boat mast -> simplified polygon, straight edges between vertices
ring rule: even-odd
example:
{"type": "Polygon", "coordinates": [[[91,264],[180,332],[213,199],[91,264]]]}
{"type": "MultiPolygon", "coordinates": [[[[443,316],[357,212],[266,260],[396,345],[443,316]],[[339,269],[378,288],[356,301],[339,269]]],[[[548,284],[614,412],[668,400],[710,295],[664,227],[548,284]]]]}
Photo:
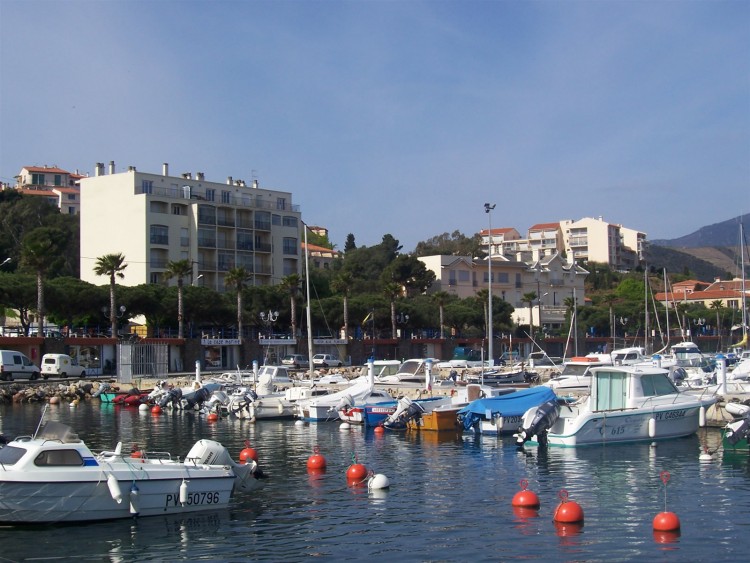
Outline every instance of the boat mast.
{"type": "Polygon", "coordinates": [[[306,290],[306,312],[307,330],[309,373],[309,378],[311,382],[314,380],[313,350],[313,344],[311,320],[310,291],[309,255],[307,231],[309,227],[302,221],[304,231],[305,253],[305,268],[306,290]]]}
{"type": "Polygon", "coordinates": [[[648,269],[647,264],[644,270],[644,295],[645,317],[644,347],[644,353],[648,354],[650,349],[649,342],[649,309],[648,311],[649,303],[648,299],[649,295],[649,288],[648,269]]]}
{"type": "Polygon", "coordinates": [[[740,221],[740,252],[741,258],[740,262],[741,274],[742,322],[743,337],[740,343],[741,347],[747,347],[748,333],[747,296],[745,283],[746,279],[745,272],[745,263],[744,259],[746,247],[744,237],[744,230],[742,221],[740,221]]]}

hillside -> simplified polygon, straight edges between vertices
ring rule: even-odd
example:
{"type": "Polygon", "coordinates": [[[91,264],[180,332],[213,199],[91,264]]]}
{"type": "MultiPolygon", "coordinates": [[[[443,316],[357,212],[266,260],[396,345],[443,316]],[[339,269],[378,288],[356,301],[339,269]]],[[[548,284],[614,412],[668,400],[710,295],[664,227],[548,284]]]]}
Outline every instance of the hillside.
{"type": "MultiPolygon", "coordinates": [[[[729,279],[740,276],[739,266],[740,262],[739,249],[739,224],[747,225],[750,215],[744,215],[719,223],[703,227],[692,233],[675,239],[651,241],[646,254],[648,265],[657,269],[664,267],[670,272],[683,273],[687,270],[703,281],[710,281],[718,277],[729,279]]],[[[746,276],[748,275],[750,264],[746,246],[745,253],[745,264],[746,276]]],[[[744,236],[747,240],[747,231],[744,236]]]]}

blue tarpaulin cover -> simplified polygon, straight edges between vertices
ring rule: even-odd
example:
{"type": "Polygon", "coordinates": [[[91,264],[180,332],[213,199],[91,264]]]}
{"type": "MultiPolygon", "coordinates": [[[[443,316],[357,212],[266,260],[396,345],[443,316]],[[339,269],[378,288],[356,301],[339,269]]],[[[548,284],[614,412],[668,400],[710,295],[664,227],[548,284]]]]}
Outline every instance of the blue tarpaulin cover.
{"type": "Polygon", "coordinates": [[[470,403],[458,412],[459,420],[463,421],[464,429],[469,430],[477,421],[487,419],[488,411],[492,417],[499,414],[505,417],[522,415],[530,408],[538,405],[547,401],[555,401],[557,397],[551,388],[544,386],[538,386],[495,397],[478,399],[470,403]]]}

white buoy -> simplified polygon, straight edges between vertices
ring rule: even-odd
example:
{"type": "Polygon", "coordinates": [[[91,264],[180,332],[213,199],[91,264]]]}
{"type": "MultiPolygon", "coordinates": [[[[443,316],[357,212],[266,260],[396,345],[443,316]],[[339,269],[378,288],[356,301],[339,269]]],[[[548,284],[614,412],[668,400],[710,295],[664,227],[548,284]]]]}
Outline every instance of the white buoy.
{"type": "Polygon", "coordinates": [[[139,405],[139,411],[144,412],[150,410],[149,404],[143,403],[139,405]]]}
{"type": "Polygon", "coordinates": [[[372,490],[376,490],[385,489],[389,488],[390,484],[388,477],[382,474],[374,474],[368,481],[368,489],[372,490]]]}
{"type": "Polygon", "coordinates": [[[136,484],[132,483],[130,490],[129,498],[130,506],[130,513],[134,515],[138,515],[140,510],[139,503],[139,490],[136,484]]]}
{"type": "Polygon", "coordinates": [[[704,452],[700,454],[699,459],[699,461],[704,463],[713,461],[713,456],[709,453],[704,451],[704,452]]]}
{"type": "Polygon", "coordinates": [[[656,437],[656,421],[653,417],[649,419],[648,424],[648,435],[651,439],[652,438],[656,437]]]}
{"type": "Polygon", "coordinates": [[[297,419],[295,422],[295,426],[300,426],[304,425],[304,421],[300,419],[297,419]]]}
{"type": "Polygon", "coordinates": [[[340,425],[339,430],[342,431],[348,431],[351,427],[351,426],[348,422],[344,422],[340,425]]]}
{"type": "Polygon", "coordinates": [[[122,495],[120,487],[116,477],[110,473],[107,479],[107,484],[112,498],[119,504],[122,502],[122,495]]]}
{"type": "Polygon", "coordinates": [[[183,480],[179,490],[179,498],[180,502],[183,506],[186,504],[188,497],[188,485],[186,480],[183,480]]]}

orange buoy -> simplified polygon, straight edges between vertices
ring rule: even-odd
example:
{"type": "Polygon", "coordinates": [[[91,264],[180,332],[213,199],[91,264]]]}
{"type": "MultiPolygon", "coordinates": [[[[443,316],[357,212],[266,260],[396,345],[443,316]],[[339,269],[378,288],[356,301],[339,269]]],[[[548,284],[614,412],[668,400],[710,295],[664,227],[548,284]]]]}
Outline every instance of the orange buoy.
{"type": "Polygon", "coordinates": [[[151,412],[153,414],[160,414],[162,411],[161,407],[158,405],[154,405],[153,407],[152,405],[151,412]]]}
{"type": "Polygon", "coordinates": [[[245,440],[245,448],[241,451],[239,455],[239,459],[241,463],[247,463],[247,460],[250,459],[257,463],[258,461],[258,456],[256,450],[251,447],[249,441],[245,440]]]}
{"type": "Polygon", "coordinates": [[[584,519],[583,511],[579,504],[574,501],[568,500],[568,492],[564,489],[560,491],[559,496],[561,502],[557,507],[553,519],[555,522],[566,523],[581,523],[584,519]]]}
{"type": "Polygon", "coordinates": [[[207,416],[207,421],[210,422],[214,422],[218,421],[219,417],[217,413],[209,413],[207,416]]]}
{"type": "Polygon", "coordinates": [[[346,475],[348,481],[353,483],[364,482],[368,475],[367,469],[363,464],[355,463],[350,465],[347,471],[346,475]]]}
{"type": "Polygon", "coordinates": [[[533,491],[527,490],[528,484],[528,480],[524,479],[520,481],[521,490],[515,494],[512,500],[512,506],[525,508],[536,509],[540,508],[540,502],[538,496],[533,491]]]}
{"type": "Polygon", "coordinates": [[[133,444],[131,451],[130,457],[134,459],[139,459],[143,457],[143,453],[140,450],[137,444],[133,444]]]}
{"type": "Polygon", "coordinates": [[[378,435],[380,435],[384,433],[384,431],[385,431],[383,426],[376,426],[374,429],[374,433],[378,435]]]}
{"type": "Polygon", "coordinates": [[[680,522],[678,516],[672,512],[661,512],[654,517],[653,524],[653,530],[661,532],[674,532],[680,530],[680,522]]]}
{"type": "Polygon", "coordinates": [[[315,445],[313,455],[310,456],[307,461],[307,470],[321,470],[326,468],[326,460],[324,456],[319,453],[319,447],[315,445]]]}

